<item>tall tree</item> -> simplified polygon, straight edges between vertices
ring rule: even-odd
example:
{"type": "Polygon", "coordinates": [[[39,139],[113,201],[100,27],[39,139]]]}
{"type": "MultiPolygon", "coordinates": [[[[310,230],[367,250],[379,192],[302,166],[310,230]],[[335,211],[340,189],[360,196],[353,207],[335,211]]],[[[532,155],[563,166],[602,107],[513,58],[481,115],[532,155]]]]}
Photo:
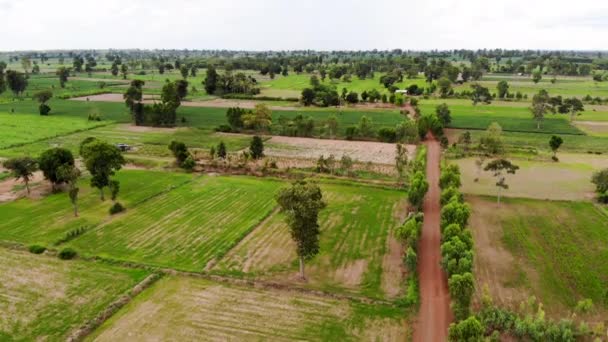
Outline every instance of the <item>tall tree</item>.
{"type": "Polygon", "coordinates": [[[444,127],[451,123],[451,111],[450,111],[448,106],[446,103],[442,103],[436,107],[435,114],[436,112],[437,117],[441,123],[444,127]]]}
{"type": "Polygon", "coordinates": [[[33,98],[39,102],[39,111],[40,115],[48,115],[51,109],[47,104],[47,102],[51,99],[53,95],[52,91],[48,90],[41,90],[33,95],[33,98]]]}
{"type": "Polygon", "coordinates": [[[127,79],[128,70],[128,66],[126,64],[122,64],[121,67],[121,73],[123,77],[123,79],[127,79]]]}
{"type": "Polygon", "coordinates": [[[320,210],[326,207],[321,190],[317,184],[311,183],[304,181],[297,181],[288,188],[281,189],[277,196],[277,201],[281,209],[285,214],[292,238],[295,242],[297,247],[296,251],[299,258],[300,268],[300,278],[305,279],[304,263],[306,259],[310,259],[319,253],[319,239],[320,231],[318,221],[318,217],[320,210]]]}
{"type": "Polygon", "coordinates": [[[130,86],[123,95],[123,98],[132,115],[134,123],[137,125],[142,125],[144,120],[143,115],[143,107],[142,103],[143,97],[143,90],[142,88],[145,82],[141,80],[132,80],[130,86]]]}
{"type": "Polygon", "coordinates": [[[219,75],[218,74],[214,66],[210,65],[207,69],[206,74],[206,78],[203,82],[207,94],[214,94],[217,88],[217,84],[219,75]]]}
{"type": "Polygon", "coordinates": [[[52,185],[53,191],[57,191],[57,186],[61,184],[65,183],[69,180],[63,177],[66,175],[60,171],[63,168],[75,165],[73,156],[70,150],[58,147],[56,148],[52,148],[42,153],[39,158],[39,166],[44,176],[52,185]]]}
{"type": "Polygon", "coordinates": [[[70,68],[69,68],[63,66],[59,68],[58,68],[56,72],[56,75],[59,77],[60,85],[61,88],[65,88],[65,83],[68,82],[68,78],[70,74],[70,68]]]}
{"type": "Polygon", "coordinates": [[[506,159],[501,158],[492,161],[485,166],[484,170],[493,172],[493,176],[497,179],[496,185],[498,190],[497,201],[498,205],[500,205],[501,193],[501,189],[508,189],[509,187],[506,181],[506,174],[515,174],[519,167],[519,166],[513,164],[506,159]]]}
{"type": "Polygon", "coordinates": [[[503,80],[502,80],[497,83],[498,98],[502,99],[507,97],[509,88],[509,85],[507,81],[503,80]]]}
{"type": "Polygon", "coordinates": [[[13,70],[6,70],[6,80],[8,87],[13,93],[18,98],[24,92],[28,85],[27,79],[24,74],[13,70]]]}
{"type": "Polygon", "coordinates": [[[541,128],[541,124],[545,116],[548,112],[553,111],[553,107],[551,106],[549,94],[546,90],[543,89],[533,96],[532,103],[530,110],[534,119],[537,123],[537,129],[540,130],[541,128]]]}
{"type": "Polygon", "coordinates": [[[573,98],[566,98],[563,102],[562,108],[560,108],[560,112],[570,113],[570,121],[574,121],[575,117],[581,112],[584,111],[584,106],[581,100],[575,97],[571,97],[573,98]]]}
{"type": "Polygon", "coordinates": [[[550,140],[549,143],[551,149],[553,153],[552,159],[556,161],[558,160],[556,155],[557,151],[562,144],[563,144],[563,140],[561,137],[553,135],[550,140]]]}
{"type": "Polygon", "coordinates": [[[22,157],[20,158],[15,158],[7,160],[3,163],[5,168],[11,171],[12,176],[16,179],[22,179],[25,185],[28,196],[30,193],[29,182],[33,176],[34,172],[38,170],[38,164],[36,160],[30,157],[22,157]]]}
{"type": "Polygon", "coordinates": [[[252,139],[251,143],[250,144],[250,153],[253,159],[259,159],[263,157],[264,155],[264,146],[262,138],[259,136],[255,135],[252,139]]]}
{"type": "Polygon", "coordinates": [[[242,118],[245,127],[259,131],[263,131],[268,129],[272,123],[272,111],[264,104],[256,104],[254,110],[243,115],[242,118]]]}
{"type": "Polygon", "coordinates": [[[116,146],[97,140],[93,140],[83,146],[83,156],[85,165],[91,176],[91,186],[99,189],[101,201],[105,200],[103,188],[110,185],[110,177],[114,175],[116,171],[120,170],[126,162],[120,151],[116,146]]]}
{"type": "Polygon", "coordinates": [[[78,217],[78,196],[79,192],[78,181],[81,175],[81,171],[77,167],[73,165],[65,164],[58,169],[58,172],[65,181],[68,186],[68,195],[73,207],[75,217],[78,217]]]}

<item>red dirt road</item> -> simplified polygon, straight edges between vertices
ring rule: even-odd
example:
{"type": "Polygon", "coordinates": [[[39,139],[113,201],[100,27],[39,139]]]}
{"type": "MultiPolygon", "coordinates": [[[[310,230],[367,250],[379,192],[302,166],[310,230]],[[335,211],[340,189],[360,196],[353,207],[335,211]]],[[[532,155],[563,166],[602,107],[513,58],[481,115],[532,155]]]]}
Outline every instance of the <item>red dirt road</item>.
{"type": "Polygon", "coordinates": [[[421,304],[413,335],[413,342],[425,342],[446,341],[449,325],[453,319],[450,307],[450,300],[446,276],[440,265],[441,256],[440,247],[441,240],[440,231],[440,200],[439,177],[440,171],[439,166],[441,153],[439,143],[434,139],[429,139],[427,143],[427,179],[430,187],[423,203],[424,214],[424,222],[421,237],[418,248],[418,268],[421,304]]]}

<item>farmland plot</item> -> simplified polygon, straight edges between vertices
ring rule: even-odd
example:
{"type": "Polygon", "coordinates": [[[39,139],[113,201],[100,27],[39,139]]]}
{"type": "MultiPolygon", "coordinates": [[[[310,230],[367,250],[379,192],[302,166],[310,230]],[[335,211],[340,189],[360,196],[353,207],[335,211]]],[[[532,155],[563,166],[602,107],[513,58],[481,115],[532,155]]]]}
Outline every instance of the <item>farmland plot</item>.
{"type": "Polygon", "coordinates": [[[75,240],[72,244],[75,248],[85,253],[192,271],[202,271],[211,260],[224,254],[241,239],[276,206],[274,195],[282,183],[243,177],[222,177],[206,176],[149,201],[103,225],[75,240]]]}
{"type": "Polygon", "coordinates": [[[402,309],[392,307],[357,304],[300,293],[237,287],[216,284],[205,280],[188,278],[164,278],[133,301],[96,331],[90,340],[101,341],[134,340],[151,340],[258,341],[262,340],[285,341],[301,340],[348,341],[352,340],[383,341],[404,341],[407,335],[402,309]]]}
{"type": "Polygon", "coordinates": [[[94,317],[113,301],[144,278],[148,272],[140,270],[127,270],[95,263],[86,263],[78,261],[62,261],[56,258],[33,255],[28,253],[0,248],[0,322],[0,341],[12,340],[37,341],[49,340],[54,341],[65,340],[69,333],[94,317]]]}
{"type": "MultiPolygon", "coordinates": [[[[83,227],[89,229],[100,223],[103,219],[108,217],[108,210],[112,203],[108,200],[101,202],[98,191],[90,187],[88,179],[84,179],[80,182],[79,207],[79,217],[74,217],[72,205],[66,193],[57,193],[38,199],[25,198],[15,201],[0,204],[0,240],[4,240],[29,244],[33,243],[50,244],[65,236],[65,234],[71,230],[83,227]]],[[[120,183],[121,191],[117,199],[130,210],[137,203],[189,180],[193,176],[185,174],[132,170],[124,170],[117,173],[116,178],[120,183]]]]}
{"type": "MultiPolygon", "coordinates": [[[[373,297],[385,298],[394,298],[402,292],[403,274],[400,245],[392,235],[393,230],[400,222],[406,206],[405,194],[398,191],[384,190],[362,186],[351,186],[322,184],[323,195],[328,205],[320,215],[321,236],[320,241],[320,254],[307,263],[308,285],[318,288],[359,293],[373,297]]],[[[280,281],[296,281],[297,260],[293,243],[282,214],[276,212],[264,222],[221,260],[214,270],[218,272],[247,274],[280,281]]]]}

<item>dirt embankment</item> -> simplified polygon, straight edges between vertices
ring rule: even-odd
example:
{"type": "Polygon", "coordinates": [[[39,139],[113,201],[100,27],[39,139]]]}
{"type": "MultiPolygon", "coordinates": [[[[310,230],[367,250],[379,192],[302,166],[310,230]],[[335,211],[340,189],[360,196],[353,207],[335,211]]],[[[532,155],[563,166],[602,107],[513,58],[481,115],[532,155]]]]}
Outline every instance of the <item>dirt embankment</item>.
{"type": "Polygon", "coordinates": [[[424,221],[421,238],[418,247],[419,253],[418,268],[421,304],[414,330],[413,341],[417,342],[436,341],[446,341],[449,325],[453,319],[450,309],[450,300],[446,276],[440,265],[441,256],[440,249],[441,238],[440,227],[440,209],[439,168],[441,152],[438,142],[433,138],[427,142],[428,153],[427,158],[427,177],[429,188],[424,201],[424,221]]]}

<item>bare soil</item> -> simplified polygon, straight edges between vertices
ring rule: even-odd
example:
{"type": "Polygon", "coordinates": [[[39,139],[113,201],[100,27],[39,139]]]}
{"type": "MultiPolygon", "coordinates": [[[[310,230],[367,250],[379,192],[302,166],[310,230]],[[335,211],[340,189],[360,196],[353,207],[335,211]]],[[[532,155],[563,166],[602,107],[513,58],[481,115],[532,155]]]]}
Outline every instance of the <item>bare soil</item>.
{"type": "Polygon", "coordinates": [[[419,251],[418,268],[421,303],[417,320],[414,328],[413,341],[446,341],[449,325],[454,320],[450,308],[450,300],[446,276],[440,266],[440,243],[441,239],[440,226],[440,191],[438,182],[440,173],[439,166],[441,154],[439,143],[433,138],[427,142],[428,153],[427,158],[427,177],[429,188],[424,201],[424,222],[421,237],[419,243],[419,251]]]}
{"type": "MultiPolygon", "coordinates": [[[[265,154],[269,156],[286,157],[292,157],[317,159],[322,155],[326,157],[333,154],[338,161],[344,155],[350,156],[354,160],[361,162],[367,162],[390,165],[394,164],[396,145],[390,143],[321,139],[295,137],[273,136],[267,143],[265,154]]],[[[406,145],[408,152],[408,157],[412,159],[416,149],[415,145],[406,145]]]]}
{"type": "Polygon", "coordinates": [[[30,189],[30,194],[28,195],[23,183],[21,179],[10,178],[0,182],[0,203],[15,200],[22,197],[40,198],[49,193],[51,189],[47,182],[44,182],[44,178],[42,172],[35,172],[29,183],[30,189]],[[15,190],[15,188],[23,185],[23,189],[15,190]]]}

